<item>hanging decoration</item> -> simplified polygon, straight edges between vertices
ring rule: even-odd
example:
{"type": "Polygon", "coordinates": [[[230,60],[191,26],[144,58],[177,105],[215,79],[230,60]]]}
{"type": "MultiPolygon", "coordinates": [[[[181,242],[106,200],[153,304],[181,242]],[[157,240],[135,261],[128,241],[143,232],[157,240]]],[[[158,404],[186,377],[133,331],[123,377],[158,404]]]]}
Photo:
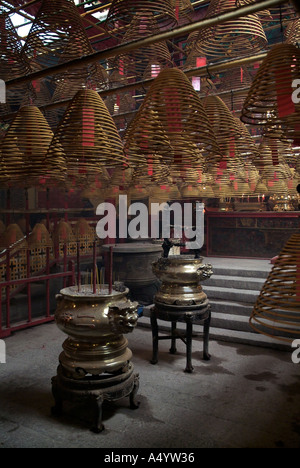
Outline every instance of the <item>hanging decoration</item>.
{"type": "MultiPolygon", "coordinates": [[[[164,68],[173,66],[171,55],[167,46],[166,42],[159,42],[143,47],[141,47],[126,54],[117,56],[112,65],[112,67],[119,70],[129,79],[131,78],[137,80],[150,78],[164,68]]],[[[159,23],[151,16],[146,15],[142,12],[136,14],[133,18],[121,41],[121,44],[145,38],[151,35],[157,35],[160,31],[159,23]]]]}
{"type": "MultiPolygon", "coordinates": [[[[43,0],[25,42],[21,55],[29,61],[32,71],[37,71],[70,61],[93,53],[94,51],[89,40],[78,9],[72,0],[43,0]]],[[[68,70],[49,79],[53,86],[57,88],[54,95],[54,100],[68,99],[73,97],[78,90],[84,86],[95,88],[104,89],[107,78],[104,68],[98,63],[92,63],[83,67],[79,64],[76,68],[68,70]]]]}
{"type": "Polygon", "coordinates": [[[151,85],[142,104],[127,130],[124,137],[124,150],[128,157],[129,163],[136,166],[148,164],[148,169],[156,166],[166,165],[170,170],[174,168],[180,171],[184,171],[186,167],[195,167],[200,162],[199,155],[207,161],[213,160],[220,152],[212,129],[202,104],[196,92],[193,88],[189,80],[181,70],[173,68],[163,70],[151,85]]]}
{"type": "Polygon", "coordinates": [[[276,259],[271,271],[268,276],[266,281],[262,288],[250,317],[250,324],[255,331],[279,340],[290,342],[300,336],[300,234],[297,233],[292,235],[285,245],[276,259]]]}
{"type": "Polygon", "coordinates": [[[106,169],[117,167],[126,165],[126,160],[123,150],[123,145],[111,116],[102,99],[97,92],[89,89],[85,89],[77,92],[66,111],[58,128],[55,133],[47,154],[47,160],[52,158],[55,154],[62,152],[66,161],[68,186],[79,186],[98,180],[106,179],[106,169]]]}
{"type": "Polygon", "coordinates": [[[226,71],[221,78],[221,82],[217,89],[220,96],[227,106],[231,112],[233,112],[236,117],[238,117],[242,108],[253,79],[250,73],[246,67],[239,67],[226,71]]]}
{"type": "Polygon", "coordinates": [[[134,0],[113,0],[111,4],[105,24],[106,29],[110,35],[120,38],[124,37],[129,26],[136,15],[142,15],[149,18],[157,19],[160,29],[162,30],[174,28],[178,25],[178,21],[176,17],[174,8],[171,0],[163,0],[165,1],[157,0],[144,0],[137,2],[134,0]]]}
{"type": "MultiPolygon", "coordinates": [[[[267,43],[267,39],[261,23],[256,13],[250,15],[244,16],[210,27],[200,29],[197,35],[190,37],[191,42],[190,46],[199,52],[212,59],[221,58],[238,57],[257,53],[263,49],[267,43]]],[[[231,0],[212,0],[209,4],[205,17],[205,19],[229,12],[236,8],[236,2],[231,0]]],[[[239,0],[239,6],[245,6],[247,2],[244,0],[239,0]]]]}
{"type": "Polygon", "coordinates": [[[215,135],[220,151],[218,160],[215,156],[214,164],[210,166],[209,172],[214,173],[218,175],[222,174],[224,170],[229,172],[234,176],[238,167],[240,167],[243,163],[237,142],[242,142],[243,134],[241,128],[224,102],[219,96],[212,96],[210,95],[202,99],[203,106],[215,135]]]}
{"type": "Polygon", "coordinates": [[[63,183],[65,174],[65,160],[59,151],[46,161],[45,160],[47,152],[53,137],[53,134],[47,121],[39,109],[35,106],[28,105],[20,108],[10,126],[2,142],[1,153],[1,160],[8,178],[10,186],[19,186],[26,187],[49,184],[50,180],[54,183],[63,183]]]}
{"type": "Polygon", "coordinates": [[[181,26],[185,24],[190,23],[193,21],[193,17],[194,9],[193,5],[190,0],[171,0],[172,7],[174,8],[175,14],[176,19],[179,25],[181,26]]]}
{"type": "MultiPolygon", "coordinates": [[[[0,5],[0,78],[6,82],[10,80],[30,74],[31,70],[28,60],[22,54],[22,45],[20,40],[9,16],[0,5]]],[[[6,90],[6,103],[0,104],[0,115],[4,115],[17,111],[22,103],[28,104],[35,95],[34,88],[29,84],[17,85],[13,90],[9,89],[6,90]]]]}
{"type": "Polygon", "coordinates": [[[293,45],[284,43],[273,46],[262,63],[255,76],[242,109],[241,120],[245,123],[264,127],[270,137],[278,138],[277,130],[282,131],[282,137],[291,141],[293,145],[299,146],[300,136],[300,105],[295,98],[295,93],[297,89],[293,87],[294,81],[300,78],[300,50],[293,45]]]}

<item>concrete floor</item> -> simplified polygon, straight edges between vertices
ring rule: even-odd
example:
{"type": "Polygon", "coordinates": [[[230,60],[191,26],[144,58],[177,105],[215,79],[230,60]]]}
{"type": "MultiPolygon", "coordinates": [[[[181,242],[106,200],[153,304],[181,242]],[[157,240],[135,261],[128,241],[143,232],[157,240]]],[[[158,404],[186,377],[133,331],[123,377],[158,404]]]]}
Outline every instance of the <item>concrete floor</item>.
{"type": "Polygon", "coordinates": [[[130,409],[128,398],[104,405],[103,420],[106,429],[98,435],[90,431],[90,411],[83,405],[66,405],[64,414],[60,417],[53,417],[50,410],[53,403],[51,388],[51,377],[56,374],[58,359],[65,336],[53,322],[16,333],[5,340],[7,353],[6,364],[0,364],[0,448],[102,448],[102,455],[111,454],[112,450],[122,449],[127,453],[137,448],[156,449],[180,449],[180,452],[204,448],[300,448],[300,365],[292,362],[290,352],[234,343],[210,341],[211,361],[203,361],[201,336],[193,340],[193,356],[194,374],[185,374],[185,344],[178,339],[177,345],[178,353],[172,356],[168,351],[170,344],[169,340],[159,341],[159,363],[151,365],[152,343],[151,329],[140,325],[127,337],[133,354],[133,363],[140,376],[140,386],[138,396],[140,407],[135,410],[130,409]]]}

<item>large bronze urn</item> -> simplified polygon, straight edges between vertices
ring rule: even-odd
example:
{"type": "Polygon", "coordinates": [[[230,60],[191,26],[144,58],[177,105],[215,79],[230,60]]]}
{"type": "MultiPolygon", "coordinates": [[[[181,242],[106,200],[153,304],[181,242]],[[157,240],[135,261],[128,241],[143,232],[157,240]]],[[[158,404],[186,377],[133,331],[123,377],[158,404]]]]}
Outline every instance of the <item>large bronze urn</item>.
{"type": "Polygon", "coordinates": [[[95,293],[90,285],[83,285],[79,288],[75,286],[62,289],[56,297],[57,303],[55,318],[57,325],[67,336],[63,344],[63,350],[59,357],[59,363],[57,374],[52,380],[52,390],[56,405],[53,409],[54,414],[60,413],[62,409],[62,401],[87,398],[92,398],[97,404],[96,422],[93,426],[93,431],[100,432],[103,428],[101,417],[101,407],[103,400],[116,400],[125,396],[129,395],[132,409],[138,406],[134,401],[138,386],[138,374],[133,374],[133,365],[131,361],[132,353],[128,346],[128,340],[122,335],[132,332],[137,323],[138,316],[137,311],[138,304],[127,299],[128,288],[119,288],[123,290],[110,289],[103,285],[95,293]]]}
{"type": "Polygon", "coordinates": [[[90,286],[82,286],[79,293],[76,286],[60,290],[60,294],[56,296],[58,304],[55,314],[55,318],[57,325],[68,337],[63,344],[63,350],[59,359],[66,375],[72,378],[81,378],[87,375],[97,375],[107,372],[113,373],[127,366],[132,354],[128,347],[128,341],[122,334],[132,332],[137,322],[137,303],[130,302],[127,298],[128,289],[121,291],[112,290],[110,295],[106,289],[92,295],[90,286]]]}
{"type": "Polygon", "coordinates": [[[151,363],[155,365],[158,361],[158,342],[160,339],[171,338],[171,346],[170,351],[173,355],[176,351],[176,339],[181,338],[186,345],[186,372],[192,372],[193,368],[191,360],[192,350],[192,326],[194,321],[199,321],[204,323],[203,332],[203,358],[207,360],[211,359],[208,350],[210,321],[211,317],[211,307],[208,299],[201,286],[201,282],[209,278],[213,273],[212,264],[203,264],[203,258],[196,255],[174,255],[176,256],[162,257],[153,263],[153,271],[161,282],[160,288],[154,297],[154,306],[151,310],[151,321],[153,340],[153,352],[151,363]],[[159,336],[158,324],[157,319],[165,320],[172,322],[171,332],[171,336],[159,336]],[[177,330],[177,322],[182,321],[186,323],[186,333],[183,337],[177,330]]]}
{"type": "Polygon", "coordinates": [[[153,271],[157,277],[161,280],[161,285],[159,290],[156,294],[154,298],[155,305],[159,308],[177,310],[181,310],[186,308],[191,309],[198,309],[207,305],[207,295],[202,291],[201,282],[210,277],[213,273],[211,264],[203,264],[203,257],[197,258],[191,255],[175,255],[177,256],[162,257],[153,263],[153,271]]]}

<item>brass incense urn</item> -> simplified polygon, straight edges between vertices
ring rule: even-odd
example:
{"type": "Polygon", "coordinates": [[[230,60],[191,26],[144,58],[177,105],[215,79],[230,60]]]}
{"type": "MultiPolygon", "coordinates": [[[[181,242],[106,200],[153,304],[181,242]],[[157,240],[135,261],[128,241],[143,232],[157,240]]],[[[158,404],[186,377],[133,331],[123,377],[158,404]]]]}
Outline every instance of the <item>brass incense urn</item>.
{"type": "Polygon", "coordinates": [[[124,287],[119,290],[106,288],[104,284],[95,293],[90,285],[82,285],[80,288],[73,286],[62,289],[56,297],[57,307],[55,314],[56,323],[59,329],[66,333],[67,337],[63,344],[63,350],[59,357],[59,364],[56,375],[52,380],[52,392],[56,403],[52,410],[53,414],[61,414],[63,400],[81,400],[85,398],[92,399],[95,404],[96,412],[95,421],[92,428],[95,432],[101,432],[104,427],[102,423],[102,404],[104,400],[116,400],[128,395],[130,399],[130,406],[134,408],[138,407],[134,400],[138,387],[138,374],[134,374],[134,369],[131,361],[132,353],[128,346],[128,340],[122,335],[132,332],[136,326],[138,317],[137,310],[138,303],[130,301],[127,297],[129,290],[124,287]]]}
{"type": "Polygon", "coordinates": [[[203,323],[203,359],[207,360],[211,359],[208,350],[210,321],[211,319],[211,307],[208,298],[201,286],[201,282],[209,278],[213,273],[212,264],[203,264],[203,258],[196,254],[194,255],[178,255],[161,257],[157,261],[153,263],[153,271],[160,280],[161,284],[160,288],[154,297],[154,306],[151,310],[151,322],[153,341],[153,352],[151,363],[155,365],[158,361],[158,341],[169,337],[159,336],[157,319],[164,320],[172,322],[171,331],[171,344],[170,353],[174,354],[176,351],[176,339],[179,338],[186,344],[186,365],[185,372],[192,372],[193,368],[191,360],[192,350],[192,326],[195,321],[203,323]],[[177,322],[186,322],[186,334],[183,336],[176,330],[177,322]]]}
{"type": "Polygon", "coordinates": [[[155,305],[164,309],[171,309],[174,311],[186,308],[193,309],[198,309],[205,306],[208,302],[207,295],[202,291],[201,282],[209,278],[213,273],[211,264],[203,264],[203,257],[197,258],[191,255],[176,255],[165,258],[163,256],[153,263],[153,271],[162,283],[159,290],[155,296],[155,305]]]}

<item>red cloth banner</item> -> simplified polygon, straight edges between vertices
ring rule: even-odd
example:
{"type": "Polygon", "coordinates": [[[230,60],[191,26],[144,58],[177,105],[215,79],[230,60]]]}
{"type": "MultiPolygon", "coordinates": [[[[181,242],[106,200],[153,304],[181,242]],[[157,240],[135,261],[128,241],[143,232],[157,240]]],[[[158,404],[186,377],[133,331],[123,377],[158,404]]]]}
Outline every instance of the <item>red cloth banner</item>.
{"type": "Polygon", "coordinates": [[[181,132],[182,128],[181,117],[181,112],[178,91],[175,87],[165,87],[165,101],[167,121],[168,128],[169,132],[175,133],[177,132],[181,132]]]}
{"type": "Polygon", "coordinates": [[[278,166],[279,164],[278,152],[276,148],[272,147],[271,150],[272,156],[272,160],[273,166],[278,166]]]}
{"type": "Polygon", "coordinates": [[[197,69],[199,67],[206,66],[206,57],[197,57],[196,60],[196,65],[197,69]]]}
{"type": "Polygon", "coordinates": [[[90,108],[84,108],[83,110],[82,121],[82,146],[85,147],[93,147],[95,146],[94,142],[95,136],[95,123],[94,110],[90,108]]]}
{"type": "Polygon", "coordinates": [[[178,22],[179,19],[179,0],[176,0],[175,11],[175,15],[178,22]]]}
{"type": "Polygon", "coordinates": [[[297,257],[296,274],[296,295],[297,301],[300,301],[300,254],[298,254],[297,257]]]}
{"type": "Polygon", "coordinates": [[[292,73],[291,66],[288,65],[274,71],[275,75],[275,81],[277,102],[278,116],[279,118],[287,116],[295,112],[295,105],[292,100],[292,94],[294,90],[292,86],[292,73]]]}

